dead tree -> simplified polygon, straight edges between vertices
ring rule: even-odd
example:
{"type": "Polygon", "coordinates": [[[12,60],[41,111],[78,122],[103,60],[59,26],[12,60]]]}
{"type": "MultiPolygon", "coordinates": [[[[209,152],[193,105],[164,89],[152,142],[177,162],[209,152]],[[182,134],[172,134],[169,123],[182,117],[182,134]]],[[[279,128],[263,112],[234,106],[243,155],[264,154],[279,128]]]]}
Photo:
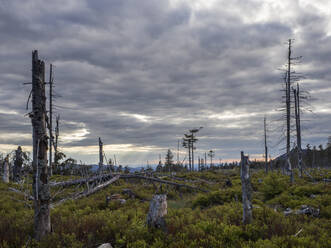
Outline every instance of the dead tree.
{"type": "Polygon", "coordinates": [[[204,127],[199,127],[201,128],[197,128],[189,130],[189,134],[184,134],[183,143],[183,147],[188,148],[189,156],[189,167],[190,171],[193,171],[194,169],[194,149],[195,151],[196,147],[194,147],[194,142],[195,144],[198,140],[195,136],[198,131],[204,127]]]}
{"type": "Polygon", "coordinates": [[[34,228],[35,238],[39,240],[48,233],[51,231],[50,219],[50,210],[49,206],[50,202],[50,194],[48,182],[47,152],[48,146],[48,138],[46,130],[46,107],[45,84],[45,67],[44,62],[38,59],[38,53],[36,50],[32,52],[32,111],[29,115],[31,119],[33,132],[33,160],[32,164],[33,168],[33,185],[34,207],[34,228]]]}
{"type": "Polygon", "coordinates": [[[267,139],[267,132],[266,121],[266,117],[264,117],[264,137],[265,153],[265,172],[268,173],[268,154],[267,139]]]}
{"type": "Polygon", "coordinates": [[[59,127],[60,115],[57,115],[56,118],[55,136],[55,142],[53,142],[54,150],[54,163],[57,167],[58,163],[58,145],[59,131],[59,127]]]}
{"type": "Polygon", "coordinates": [[[295,114],[296,124],[297,142],[297,150],[298,162],[298,166],[300,170],[300,177],[302,177],[303,173],[302,155],[301,140],[301,132],[300,113],[300,95],[299,86],[297,83],[297,89],[293,88],[293,92],[295,101],[295,114]]]}
{"type": "Polygon", "coordinates": [[[9,153],[5,158],[3,162],[3,182],[8,183],[9,183],[9,171],[10,173],[9,164],[9,153]]]}
{"type": "Polygon", "coordinates": [[[20,180],[22,172],[23,158],[23,154],[21,146],[18,146],[17,150],[15,152],[15,158],[13,172],[13,178],[16,182],[20,180]]]}
{"type": "Polygon", "coordinates": [[[163,230],[167,229],[166,228],[165,216],[167,213],[167,196],[164,194],[157,194],[153,196],[153,198],[150,203],[149,211],[147,217],[147,223],[148,227],[153,228],[160,228],[163,230]]]}
{"type": "Polygon", "coordinates": [[[50,64],[49,84],[49,124],[49,164],[49,173],[51,177],[53,173],[52,164],[52,148],[54,140],[53,135],[52,125],[53,107],[53,69],[52,64],[50,64]]]}
{"type": "Polygon", "coordinates": [[[210,168],[212,168],[213,164],[213,159],[215,156],[215,152],[212,150],[211,149],[208,153],[208,157],[210,158],[210,168]]]}
{"type": "Polygon", "coordinates": [[[246,224],[250,224],[252,221],[252,199],[251,194],[252,196],[252,190],[250,180],[249,168],[248,163],[248,156],[245,156],[243,150],[241,153],[241,173],[242,193],[243,213],[243,223],[246,224]]]}
{"type": "Polygon", "coordinates": [[[100,171],[103,165],[103,153],[104,155],[103,150],[103,141],[102,143],[100,136],[99,139],[99,169],[100,171]]]}
{"type": "Polygon", "coordinates": [[[284,79],[285,85],[284,92],[285,90],[285,104],[286,132],[286,154],[285,165],[287,165],[287,171],[289,172],[291,184],[292,183],[294,182],[293,169],[290,163],[289,164],[290,158],[289,160],[291,149],[291,133],[292,107],[293,101],[291,96],[292,94],[291,90],[291,86],[302,77],[301,75],[293,70],[295,64],[299,62],[301,57],[292,57],[292,46],[293,40],[289,38],[288,43],[288,52],[287,59],[286,68],[284,71],[285,75],[284,79]]]}

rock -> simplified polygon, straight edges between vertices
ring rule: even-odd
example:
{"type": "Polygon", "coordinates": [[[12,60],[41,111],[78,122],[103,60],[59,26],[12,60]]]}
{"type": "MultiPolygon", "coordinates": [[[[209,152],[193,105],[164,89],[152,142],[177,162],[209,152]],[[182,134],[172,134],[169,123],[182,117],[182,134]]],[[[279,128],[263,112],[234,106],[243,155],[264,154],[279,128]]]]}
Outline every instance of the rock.
{"type": "Polygon", "coordinates": [[[99,246],[97,247],[100,248],[113,248],[111,244],[109,243],[105,243],[99,246]]]}
{"type": "Polygon", "coordinates": [[[314,194],[312,194],[311,193],[310,198],[315,199],[316,197],[316,195],[314,194]]]}
{"type": "Polygon", "coordinates": [[[110,205],[109,204],[110,199],[111,200],[110,196],[106,196],[106,206],[110,205]]]}
{"type": "Polygon", "coordinates": [[[297,209],[296,214],[302,214],[309,215],[314,217],[318,217],[320,213],[320,209],[311,207],[306,205],[302,205],[300,210],[298,210],[297,209]]]}
{"type": "Polygon", "coordinates": [[[164,231],[166,229],[166,225],[164,217],[167,213],[167,196],[164,194],[157,194],[153,196],[153,198],[150,203],[149,211],[147,217],[147,223],[148,227],[160,228],[164,231]]]}
{"type": "Polygon", "coordinates": [[[135,198],[136,197],[135,193],[133,193],[131,189],[123,189],[122,192],[123,194],[127,195],[131,198],[135,198]]]}
{"type": "Polygon", "coordinates": [[[124,199],[117,199],[121,204],[125,204],[126,202],[126,200],[124,199]]]}
{"type": "Polygon", "coordinates": [[[285,212],[284,210],[284,215],[287,216],[293,213],[293,210],[290,208],[286,208],[285,212]]]}

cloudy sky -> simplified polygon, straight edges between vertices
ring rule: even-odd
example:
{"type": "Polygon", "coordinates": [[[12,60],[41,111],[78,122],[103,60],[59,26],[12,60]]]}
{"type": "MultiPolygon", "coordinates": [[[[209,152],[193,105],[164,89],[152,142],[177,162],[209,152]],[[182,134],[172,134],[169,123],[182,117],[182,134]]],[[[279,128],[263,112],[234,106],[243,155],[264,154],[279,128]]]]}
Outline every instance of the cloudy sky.
{"type": "MultiPolygon", "coordinates": [[[[308,143],[314,145],[325,144],[331,132],[331,84],[331,2],[327,0],[281,0],[167,0],[67,0],[47,1],[37,0],[0,0],[0,152],[5,153],[22,144],[26,150],[31,150],[31,123],[25,108],[31,85],[22,84],[31,81],[31,52],[36,49],[47,64],[54,63],[56,102],[56,114],[61,114],[60,133],[60,146],[62,151],[76,159],[88,163],[95,163],[98,159],[98,137],[102,137],[107,158],[116,156],[121,164],[137,165],[155,162],[160,154],[164,155],[168,148],[176,150],[178,141],[188,129],[204,126],[198,134],[197,156],[211,149],[216,151],[216,159],[229,160],[238,159],[242,149],[253,158],[260,158],[263,151],[263,117],[267,114],[270,150],[273,157],[283,152],[282,129],[281,112],[277,111],[282,105],[282,73],[279,69],[286,63],[288,38],[294,38],[293,56],[303,56],[301,63],[294,69],[306,76],[301,82],[301,88],[310,92],[312,98],[303,107],[307,110],[303,114],[303,147],[308,143]]],[[[181,159],[185,158],[185,151],[181,149],[181,159]]]]}

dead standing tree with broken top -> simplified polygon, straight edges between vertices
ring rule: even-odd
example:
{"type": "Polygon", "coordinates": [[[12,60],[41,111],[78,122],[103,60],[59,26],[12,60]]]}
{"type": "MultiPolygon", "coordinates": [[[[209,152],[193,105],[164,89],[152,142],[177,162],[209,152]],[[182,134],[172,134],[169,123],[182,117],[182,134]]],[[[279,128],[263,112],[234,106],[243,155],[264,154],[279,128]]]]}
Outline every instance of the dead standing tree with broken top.
{"type": "Polygon", "coordinates": [[[243,223],[246,224],[250,224],[252,221],[252,190],[250,180],[249,168],[248,163],[248,156],[245,156],[243,150],[241,153],[241,173],[242,193],[243,214],[243,223]]]}
{"type": "Polygon", "coordinates": [[[46,130],[46,107],[45,84],[45,66],[44,62],[38,59],[38,52],[36,49],[32,54],[32,111],[29,115],[31,119],[33,131],[33,160],[32,164],[33,168],[33,182],[34,212],[34,235],[37,240],[39,240],[48,233],[51,231],[50,217],[50,193],[48,181],[47,153],[48,145],[48,138],[46,130]]]}

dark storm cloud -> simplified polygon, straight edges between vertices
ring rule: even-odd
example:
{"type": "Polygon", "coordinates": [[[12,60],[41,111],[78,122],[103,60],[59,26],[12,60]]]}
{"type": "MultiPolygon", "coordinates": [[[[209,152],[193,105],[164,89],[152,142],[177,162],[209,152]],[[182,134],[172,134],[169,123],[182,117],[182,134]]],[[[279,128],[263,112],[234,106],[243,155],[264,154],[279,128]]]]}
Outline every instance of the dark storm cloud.
{"type": "MultiPolygon", "coordinates": [[[[64,147],[92,146],[97,145],[97,138],[101,136],[105,144],[131,144],[137,147],[152,147],[163,150],[176,147],[177,141],[189,128],[203,126],[197,152],[215,148],[221,158],[237,158],[239,151],[245,149],[252,154],[262,153],[262,122],[264,114],[268,113],[271,130],[278,130],[282,123],[276,121],[281,114],[273,111],[280,106],[282,74],[277,70],[286,60],[286,39],[295,37],[294,54],[303,56],[303,63],[297,67],[308,76],[302,87],[313,92],[323,89],[313,104],[324,108],[318,119],[306,115],[310,121],[303,125],[308,130],[305,142],[325,143],[329,128],[331,105],[326,101],[330,92],[326,86],[331,76],[328,70],[331,51],[328,33],[329,17],[309,8],[296,4],[296,9],[287,20],[274,17],[276,10],[264,21],[254,21],[255,15],[261,12],[263,4],[256,1],[221,2],[210,8],[197,9],[190,1],[174,5],[165,0],[157,1],[116,0],[112,1],[59,1],[48,3],[36,0],[24,1],[1,1],[0,6],[0,81],[1,85],[0,104],[1,133],[13,133],[10,139],[1,136],[0,144],[28,144],[29,140],[14,134],[31,132],[29,117],[24,117],[26,102],[30,86],[21,83],[31,81],[31,50],[38,49],[40,55],[47,63],[55,63],[55,93],[61,97],[56,98],[56,113],[61,113],[61,141],[64,147]],[[70,134],[77,134],[76,139],[70,138],[70,134]],[[13,110],[15,114],[4,114],[13,110]]],[[[122,155],[129,163],[136,156],[143,161],[156,156],[152,152],[141,155],[122,155]]],[[[271,143],[277,143],[279,132],[270,132],[271,143]]],[[[80,157],[92,161],[91,157],[81,154],[80,157]]],[[[280,147],[275,147],[273,153],[280,153],[280,147]]]]}

